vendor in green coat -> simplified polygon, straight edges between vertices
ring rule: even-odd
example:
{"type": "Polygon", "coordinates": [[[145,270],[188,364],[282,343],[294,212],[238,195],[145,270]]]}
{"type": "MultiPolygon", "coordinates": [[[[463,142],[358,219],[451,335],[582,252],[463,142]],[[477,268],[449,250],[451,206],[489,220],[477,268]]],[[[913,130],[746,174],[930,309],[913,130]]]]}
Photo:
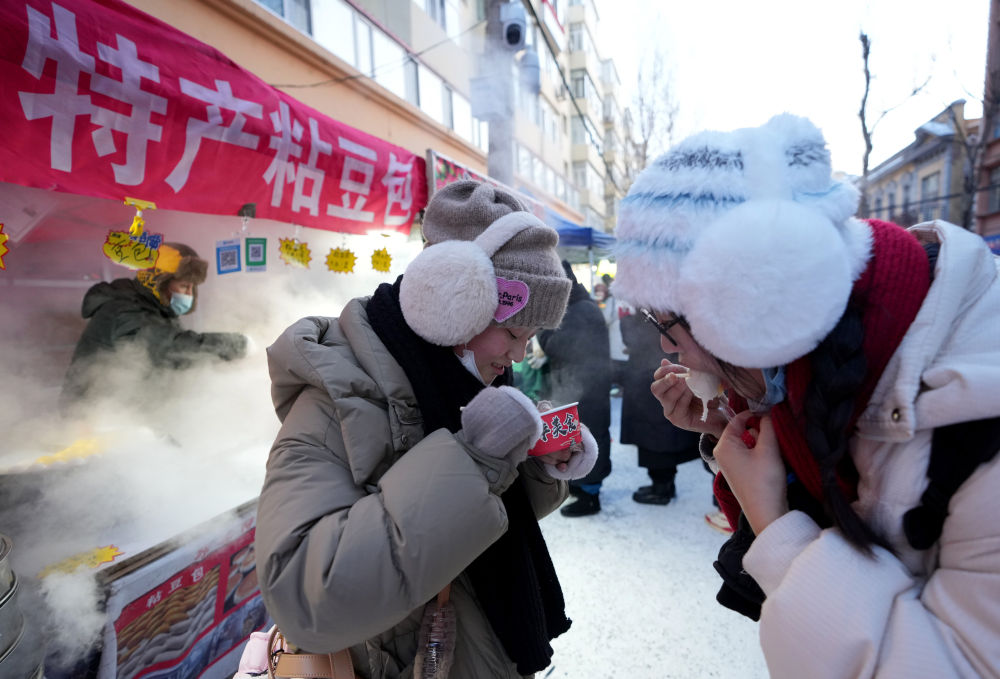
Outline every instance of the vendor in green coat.
{"type": "Polygon", "coordinates": [[[98,387],[114,362],[139,362],[135,367],[144,374],[150,369],[173,369],[187,367],[203,356],[230,360],[244,356],[248,339],[240,333],[200,333],[183,329],[178,318],[195,309],[199,287],[206,279],[208,264],[192,247],[179,243],[165,243],[160,246],[156,266],[139,271],[134,278],[122,278],[94,285],[85,294],[82,305],[82,316],[89,321],[77,344],[64,382],[60,403],[63,413],[71,414],[87,399],[100,395],[98,387]],[[129,348],[138,349],[139,353],[129,353],[129,348]]]}

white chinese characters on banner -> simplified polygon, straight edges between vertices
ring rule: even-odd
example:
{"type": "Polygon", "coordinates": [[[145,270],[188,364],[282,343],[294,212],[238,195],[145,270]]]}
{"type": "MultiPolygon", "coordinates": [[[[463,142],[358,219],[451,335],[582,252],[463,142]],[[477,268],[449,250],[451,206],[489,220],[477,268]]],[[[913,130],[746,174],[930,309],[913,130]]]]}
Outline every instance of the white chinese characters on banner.
{"type": "Polygon", "coordinates": [[[126,163],[112,163],[116,182],[133,187],[144,182],[148,141],[160,141],[163,126],[151,122],[152,113],[166,114],[167,99],[141,89],[142,79],[159,82],[159,70],[154,64],[139,59],[135,43],[116,33],[117,48],[98,42],[97,49],[101,60],[117,68],[121,75],[121,81],[97,73],[95,56],[84,53],[79,46],[75,14],[53,2],[53,19],[56,26],[56,38],[52,38],[50,17],[26,6],[29,26],[29,39],[21,66],[37,79],[41,79],[47,60],[55,61],[58,67],[53,93],[19,92],[21,106],[28,120],[52,118],[50,145],[50,167],[70,173],[73,167],[72,152],[73,134],[77,116],[87,115],[98,128],[91,134],[98,157],[103,157],[117,151],[112,129],[125,135],[126,163]],[[92,91],[128,105],[132,112],[128,115],[94,105],[90,96],[79,91],[81,74],[89,74],[92,91]]]}
{"type": "Polygon", "coordinates": [[[292,211],[299,212],[304,206],[312,216],[318,216],[319,210],[320,195],[325,176],[325,172],[317,167],[319,153],[329,156],[332,152],[332,144],[322,139],[320,135],[319,126],[315,119],[309,117],[310,143],[310,152],[306,165],[299,164],[296,173],[292,207],[292,211]],[[310,189],[307,194],[305,187],[307,181],[311,182],[310,189]]]}
{"type": "Polygon", "coordinates": [[[275,155],[263,176],[267,183],[273,183],[271,205],[278,208],[282,203],[284,184],[295,183],[296,166],[289,158],[299,158],[302,151],[302,146],[296,142],[300,141],[304,131],[301,123],[292,119],[290,110],[286,102],[279,101],[279,111],[270,112],[270,117],[276,136],[270,136],[269,147],[275,150],[275,155]]]}
{"type": "Polygon", "coordinates": [[[338,146],[352,155],[345,156],[340,182],[340,188],[343,192],[340,206],[330,202],[327,207],[327,214],[349,220],[368,222],[374,222],[374,212],[362,211],[371,189],[377,158],[375,150],[342,137],[338,137],[338,146]],[[351,193],[359,194],[354,205],[351,205],[351,193]],[[353,176],[360,175],[360,181],[353,176]]]}
{"type": "Polygon", "coordinates": [[[127,115],[96,106],[90,120],[100,127],[92,135],[99,156],[103,157],[117,151],[111,131],[115,130],[126,135],[126,162],[122,164],[112,163],[116,182],[123,185],[134,186],[144,183],[147,145],[151,141],[160,141],[163,127],[151,121],[152,112],[163,115],[167,112],[167,98],[141,90],[142,78],[159,83],[159,69],[154,65],[139,59],[135,43],[117,34],[118,49],[98,43],[98,53],[101,60],[120,69],[122,80],[118,81],[96,73],[91,76],[91,88],[96,92],[129,105],[132,113],[127,115]]]}
{"type": "Polygon", "coordinates": [[[386,174],[381,181],[387,187],[388,195],[384,222],[386,226],[396,226],[409,223],[412,205],[411,173],[413,162],[403,164],[397,160],[395,153],[390,152],[390,163],[386,174]],[[391,214],[394,205],[398,205],[405,214],[391,214]]]}
{"type": "Polygon", "coordinates": [[[0,24],[12,26],[16,39],[0,43],[0,68],[18,96],[0,99],[6,129],[0,171],[5,181],[109,198],[135,194],[173,209],[230,214],[235,203],[255,202],[267,217],[327,229],[363,232],[374,226],[405,227],[426,201],[421,157],[353,129],[302,105],[186,35],[175,33],[169,41],[154,39],[169,28],[117,16],[119,0],[17,0],[0,4],[0,24]],[[30,159],[21,171],[17,159],[30,159]]]}
{"type": "Polygon", "coordinates": [[[261,104],[235,97],[229,81],[215,80],[215,90],[180,77],[179,82],[182,93],[206,103],[206,121],[189,117],[186,126],[185,148],[181,159],[166,178],[166,182],[177,192],[181,190],[187,182],[191,168],[198,153],[203,139],[209,139],[250,149],[258,149],[260,137],[243,130],[248,116],[259,119],[264,116],[261,104]],[[236,113],[228,126],[223,126],[222,109],[236,113]]]}

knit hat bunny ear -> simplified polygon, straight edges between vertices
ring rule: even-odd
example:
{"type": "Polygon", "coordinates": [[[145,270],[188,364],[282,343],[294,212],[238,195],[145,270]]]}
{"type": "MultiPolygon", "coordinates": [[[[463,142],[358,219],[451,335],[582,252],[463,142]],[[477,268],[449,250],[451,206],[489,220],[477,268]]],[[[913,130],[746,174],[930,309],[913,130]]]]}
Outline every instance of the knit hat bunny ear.
{"type": "Polygon", "coordinates": [[[657,160],[639,176],[621,205],[618,229],[618,270],[613,288],[618,298],[634,305],[684,315],[697,342],[720,359],[739,366],[757,368],[784,365],[812,350],[833,329],[846,307],[853,283],[864,269],[870,255],[871,235],[868,225],[853,218],[859,196],[854,186],[832,179],[829,155],[821,132],[806,119],[785,114],[774,117],[765,126],[726,133],[706,132],[689,138],[657,160]]]}
{"type": "Polygon", "coordinates": [[[443,346],[454,346],[467,342],[494,322],[500,325],[540,328],[558,328],[566,307],[571,285],[563,273],[555,248],[558,242],[558,234],[524,209],[510,193],[489,185],[465,180],[451,184],[434,195],[425,213],[424,232],[430,245],[407,266],[400,285],[400,303],[404,318],[411,329],[426,341],[443,346]]]}

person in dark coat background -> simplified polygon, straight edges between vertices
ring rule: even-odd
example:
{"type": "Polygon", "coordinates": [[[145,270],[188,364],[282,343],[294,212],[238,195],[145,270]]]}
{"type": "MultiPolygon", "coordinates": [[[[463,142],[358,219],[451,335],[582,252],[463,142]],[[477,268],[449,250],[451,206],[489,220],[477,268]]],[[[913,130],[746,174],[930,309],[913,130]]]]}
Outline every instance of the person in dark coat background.
{"type": "Polygon", "coordinates": [[[559,510],[564,516],[573,517],[591,515],[600,511],[599,493],[602,481],[611,473],[610,446],[610,410],[611,366],[609,340],[603,314],[584,286],[577,281],[569,263],[563,260],[563,267],[572,285],[567,309],[559,329],[542,331],[538,336],[539,344],[548,359],[549,398],[556,407],[577,401],[580,420],[586,423],[598,446],[598,458],[590,473],[581,479],[570,482],[570,493],[577,499],[559,510]]]}
{"type": "MultiPolygon", "coordinates": [[[[138,271],[134,278],[122,278],[93,285],[84,296],[81,314],[89,321],[76,346],[63,386],[60,402],[61,411],[68,415],[76,414],[81,407],[86,408],[108,365],[104,362],[117,351],[128,346],[137,346],[154,369],[174,369],[188,367],[200,356],[230,360],[242,357],[247,350],[247,337],[239,333],[199,333],[182,328],[178,318],[196,308],[198,286],[206,280],[208,264],[192,247],[179,243],[162,243],[154,268],[138,271]]],[[[135,382],[139,384],[144,377],[137,375],[135,382]]],[[[121,395],[126,401],[130,395],[121,395]]]]}
{"type": "Polygon", "coordinates": [[[677,356],[665,355],[661,347],[659,331],[634,313],[621,318],[622,337],[627,349],[627,364],[624,370],[620,437],[621,443],[637,445],[638,451],[638,464],[646,469],[653,484],[641,487],[633,493],[633,500],[640,503],[664,505],[669,503],[676,495],[674,480],[678,464],[700,458],[698,448],[699,434],[675,427],[664,416],[662,406],[650,391],[654,373],[665,356],[673,362],[677,356]]]}

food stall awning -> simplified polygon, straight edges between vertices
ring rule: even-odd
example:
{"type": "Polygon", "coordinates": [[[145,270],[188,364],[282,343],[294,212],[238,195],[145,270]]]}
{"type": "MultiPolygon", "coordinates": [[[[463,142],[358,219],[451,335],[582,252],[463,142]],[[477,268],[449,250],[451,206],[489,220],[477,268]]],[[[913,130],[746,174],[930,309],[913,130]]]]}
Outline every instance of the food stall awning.
{"type": "Polygon", "coordinates": [[[578,226],[552,213],[549,221],[554,224],[560,238],[559,247],[574,247],[593,248],[599,250],[610,250],[617,240],[612,236],[589,227],[578,226]]]}
{"type": "Polygon", "coordinates": [[[11,0],[0,4],[0,119],[0,181],[58,191],[120,200],[130,197],[152,202],[160,208],[221,215],[236,215],[245,204],[254,203],[258,217],[346,233],[364,233],[377,228],[408,232],[414,216],[427,202],[424,158],[339,122],[272,87],[213,48],[118,0],[11,0]]]}

